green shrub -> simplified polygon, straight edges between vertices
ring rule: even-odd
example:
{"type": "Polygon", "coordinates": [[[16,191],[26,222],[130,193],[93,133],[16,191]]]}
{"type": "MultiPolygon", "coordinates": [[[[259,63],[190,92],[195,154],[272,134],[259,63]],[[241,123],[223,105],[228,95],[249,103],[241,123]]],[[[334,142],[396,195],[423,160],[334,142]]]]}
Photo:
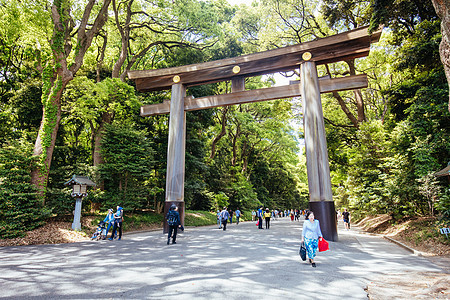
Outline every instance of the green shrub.
{"type": "Polygon", "coordinates": [[[217,224],[217,218],[215,213],[206,211],[200,211],[186,210],[185,213],[185,226],[199,226],[212,225],[217,224]]]}
{"type": "Polygon", "coordinates": [[[0,238],[12,238],[24,236],[25,232],[36,228],[42,225],[46,217],[50,215],[49,211],[43,208],[36,190],[34,186],[30,182],[30,176],[34,163],[31,153],[31,146],[19,141],[15,141],[8,144],[3,144],[0,150],[0,238]]]}

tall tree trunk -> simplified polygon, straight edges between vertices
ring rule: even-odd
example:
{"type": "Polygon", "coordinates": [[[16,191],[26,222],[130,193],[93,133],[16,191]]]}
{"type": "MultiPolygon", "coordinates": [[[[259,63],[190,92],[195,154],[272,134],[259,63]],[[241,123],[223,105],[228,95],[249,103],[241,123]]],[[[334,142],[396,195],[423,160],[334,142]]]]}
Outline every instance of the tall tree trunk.
{"type": "Polygon", "coordinates": [[[46,83],[51,86],[50,88],[45,90],[42,96],[43,108],[43,113],[40,127],[33,151],[33,155],[39,157],[40,167],[32,170],[31,177],[31,181],[38,189],[44,205],[45,203],[45,198],[43,197],[46,189],[53,152],[55,147],[58,130],[61,118],[61,98],[63,90],[70,78],[66,78],[63,82],[57,75],[57,79],[50,80],[46,83]]]}
{"type": "Polygon", "coordinates": [[[135,0],[129,0],[127,4],[127,10],[125,22],[125,25],[122,27],[119,20],[118,8],[115,0],[112,0],[113,7],[115,18],[116,25],[121,36],[121,47],[120,51],[119,58],[116,62],[113,67],[112,74],[112,78],[120,78],[124,81],[125,78],[121,77],[121,69],[128,55],[128,48],[130,32],[130,28],[129,26],[131,19],[131,7],[134,1],[135,0]]]}
{"type": "MultiPolygon", "coordinates": [[[[435,9],[438,16],[441,20],[441,30],[442,38],[439,49],[441,61],[443,63],[446,76],[450,91],[450,0],[432,0],[435,9]]],[[[449,95],[449,102],[448,109],[450,113],[450,93],[449,95]]]]}
{"type": "Polygon", "coordinates": [[[337,91],[333,91],[332,93],[335,98],[338,102],[341,107],[341,108],[348,118],[356,128],[360,127],[357,119],[348,108],[344,100],[337,91]]]}
{"type": "Polygon", "coordinates": [[[248,134],[246,134],[245,137],[243,144],[242,151],[242,157],[243,163],[242,172],[244,175],[247,171],[248,166],[248,162],[250,151],[247,154],[247,146],[248,134]]]}
{"type": "Polygon", "coordinates": [[[84,57],[91,44],[94,37],[104,25],[107,19],[107,9],[111,0],[104,0],[95,20],[91,22],[91,12],[97,0],[89,0],[85,7],[82,18],[78,24],[77,33],[77,45],[75,54],[73,56],[73,62],[68,67],[68,57],[71,57],[72,48],[71,43],[72,37],[72,33],[75,23],[71,16],[70,8],[70,4],[68,0],[54,0],[51,8],[52,18],[54,26],[52,38],[50,40],[50,45],[54,55],[44,68],[39,66],[42,71],[43,87],[42,99],[43,109],[43,114],[40,129],[35,144],[33,154],[39,158],[40,165],[31,172],[31,181],[38,189],[44,204],[45,199],[44,195],[47,186],[52,157],[55,146],[58,130],[61,118],[61,100],[64,89],[82,65],[84,57]],[[89,23],[90,29],[86,29],[89,23]]]}
{"type": "MultiPolygon", "coordinates": [[[[341,107],[342,111],[346,114],[347,117],[353,125],[354,127],[358,128],[359,126],[358,120],[353,114],[348,107],[344,100],[337,91],[333,91],[332,93],[334,97],[338,102],[341,107]]],[[[331,72],[329,68],[328,64],[324,65],[326,66],[327,73],[331,78],[331,72]]]]}
{"type": "Polygon", "coordinates": [[[240,128],[240,124],[237,124],[236,128],[236,132],[234,136],[233,135],[232,146],[232,150],[233,156],[232,154],[232,159],[231,163],[233,167],[236,166],[237,160],[237,146],[238,148],[237,142],[241,132],[240,128]]]}
{"type": "Polygon", "coordinates": [[[94,142],[92,155],[93,157],[93,164],[96,168],[97,167],[103,163],[104,159],[101,153],[101,141],[104,134],[104,128],[105,124],[111,124],[113,118],[112,114],[108,112],[104,112],[102,115],[102,119],[101,122],[98,127],[93,134],[94,134],[93,141],[94,142]]]}
{"type": "Polygon", "coordinates": [[[211,152],[210,159],[213,159],[215,155],[216,147],[216,146],[219,141],[226,133],[226,116],[228,109],[228,107],[223,107],[222,110],[221,127],[221,131],[217,137],[215,137],[212,143],[211,148],[211,152]]]}
{"type": "MultiPolygon", "coordinates": [[[[354,90],[355,98],[356,105],[357,109],[358,124],[363,122],[366,120],[365,111],[365,107],[361,91],[360,89],[356,89],[358,90],[354,90]]],[[[349,67],[351,77],[352,76],[356,75],[355,60],[354,59],[346,61],[349,67]]]]}
{"type": "Polygon", "coordinates": [[[101,72],[103,65],[107,43],[107,32],[105,32],[104,35],[98,35],[101,36],[103,39],[103,43],[101,47],[98,47],[97,66],[96,73],[97,77],[96,81],[99,82],[101,81],[101,72]]]}

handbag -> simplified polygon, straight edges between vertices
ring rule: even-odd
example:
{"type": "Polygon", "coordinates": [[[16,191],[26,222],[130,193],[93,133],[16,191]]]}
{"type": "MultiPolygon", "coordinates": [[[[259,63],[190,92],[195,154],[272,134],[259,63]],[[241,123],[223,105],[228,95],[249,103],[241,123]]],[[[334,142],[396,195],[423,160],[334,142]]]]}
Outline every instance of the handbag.
{"type": "Polygon", "coordinates": [[[256,226],[259,226],[259,219],[256,223],[256,226]]]}
{"type": "Polygon", "coordinates": [[[329,250],[329,243],[322,237],[321,239],[320,237],[318,244],[319,252],[321,252],[329,250]]]}
{"type": "Polygon", "coordinates": [[[305,261],[306,261],[306,249],[304,243],[301,243],[300,249],[299,250],[299,254],[302,260],[305,261]]]}

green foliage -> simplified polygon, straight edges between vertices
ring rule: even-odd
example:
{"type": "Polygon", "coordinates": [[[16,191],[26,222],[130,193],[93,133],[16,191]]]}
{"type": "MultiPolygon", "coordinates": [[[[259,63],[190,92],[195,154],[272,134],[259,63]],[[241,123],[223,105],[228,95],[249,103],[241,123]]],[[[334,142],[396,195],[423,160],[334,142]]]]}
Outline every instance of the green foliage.
{"type": "Polygon", "coordinates": [[[0,149],[0,238],[11,238],[23,236],[25,232],[41,226],[44,222],[45,218],[49,216],[49,211],[40,205],[40,199],[34,187],[30,182],[30,175],[32,167],[35,162],[31,155],[31,145],[19,140],[20,141],[12,141],[8,143],[3,143],[0,149]]]}
{"type": "Polygon", "coordinates": [[[164,219],[163,215],[154,213],[155,212],[145,212],[145,211],[133,213],[134,214],[128,214],[125,210],[124,219],[124,226],[129,229],[140,229],[138,228],[143,227],[146,225],[152,224],[156,224],[160,225],[162,223],[164,219]]]}
{"type": "Polygon", "coordinates": [[[327,21],[331,26],[336,27],[340,27],[341,23],[345,28],[354,28],[366,25],[369,23],[369,20],[373,10],[373,8],[370,4],[371,1],[367,0],[324,0],[322,4],[321,10],[327,21]]]}
{"type": "Polygon", "coordinates": [[[105,127],[105,134],[102,140],[102,152],[105,162],[99,168],[100,178],[105,181],[106,192],[104,201],[106,205],[111,206],[120,205],[130,211],[137,208],[143,208],[148,201],[147,197],[150,187],[142,184],[143,181],[149,178],[153,161],[154,150],[151,147],[151,143],[144,132],[135,130],[133,127],[126,125],[107,125],[105,127]]]}
{"type": "Polygon", "coordinates": [[[440,198],[436,201],[434,205],[436,210],[440,214],[439,219],[439,225],[443,226],[450,227],[450,190],[448,189],[443,193],[441,194],[440,198]]]}
{"type": "Polygon", "coordinates": [[[185,221],[184,226],[199,226],[212,225],[217,224],[217,218],[215,213],[213,212],[206,211],[190,210],[186,210],[185,213],[185,221]]]}
{"type": "Polygon", "coordinates": [[[204,130],[211,124],[211,111],[205,110],[207,111],[201,111],[189,113],[186,116],[187,124],[189,124],[186,135],[187,135],[186,142],[185,166],[186,170],[185,177],[185,199],[186,207],[190,209],[210,209],[214,207],[213,201],[207,186],[208,185],[209,169],[204,159],[207,154],[206,151],[207,137],[204,130]]]}
{"type": "Polygon", "coordinates": [[[64,98],[67,103],[66,109],[71,112],[69,119],[79,119],[91,126],[90,130],[97,131],[104,121],[104,115],[108,113],[108,120],[111,124],[114,120],[122,122],[132,122],[139,109],[141,104],[136,96],[133,87],[123,82],[116,78],[112,79],[108,78],[100,82],[95,83],[91,80],[83,76],[79,76],[68,87],[65,93],[64,98]]]}
{"type": "Polygon", "coordinates": [[[385,25],[392,29],[396,36],[397,43],[400,43],[404,36],[415,31],[415,26],[419,23],[426,20],[435,20],[437,17],[431,0],[417,1],[399,0],[373,0],[373,13],[370,22],[370,29],[373,30],[377,29],[381,25],[385,25]]]}
{"type": "Polygon", "coordinates": [[[429,240],[433,240],[438,241],[443,244],[450,244],[450,241],[444,235],[440,233],[439,229],[442,228],[436,222],[434,218],[426,218],[419,220],[412,220],[407,226],[406,230],[409,230],[415,233],[412,235],[406,235],[405,238],[413,243],[417,245],[425,243],[429,240]]]}
{"type": "Polygon", "coordinates": [[[419,72],[430,71],[437,68],[437,69],[442,68],[439,52],[439,45],[441,41],[440,24],[440,20],[431,21],[425,20],[416,26],[415,27],[415,31],[404,42],[399,52],[399,58],[397,67],[399,71],[405,71],[409,69],[416,70],[419,72]]]}
{"type": "Polygon", "coordinates": [[[220,193],[214,195],[214,201],[215,205],[214,207],[219,210],[224,207],[228,207],[229,205],[229,198],[225,193],[221,192],[218,192],[220,193]]]}
{"type": "Polygon", "coordinates": [[[387,213],[387,200],[381,179],[385,172],[383,167],[384,159],[387,155],[386,134],[381,122],[376,121],[369,123],[362,123],[357,133],[357,136],[359,144],[351,150],[351,157],[349,164],[347,184],[349,189],[349,200],[350,208],[360,210],[368,214],[381,213],[381,211],[387,213]]]}

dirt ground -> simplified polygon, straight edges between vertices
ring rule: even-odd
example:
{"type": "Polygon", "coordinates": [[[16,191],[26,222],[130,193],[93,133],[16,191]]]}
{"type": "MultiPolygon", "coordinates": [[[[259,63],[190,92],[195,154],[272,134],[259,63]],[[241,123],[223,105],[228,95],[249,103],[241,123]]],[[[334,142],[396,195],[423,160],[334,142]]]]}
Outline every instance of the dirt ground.
{"type": "Polygon", "coordinates": [[[367,217],[355,224],[357,226],[367,232],[378,234],[388,237],[420,252],[424,256],[450,256],[450,235],[447,242],[445,244],[445,237],[434,233],[438,230],[435,227],[436,218],[425,217],[410,219],[406,219],[397,223],[392,222],[392,218],[387,215],[377,215],[379,216],[367,217]]]}
{"type": "Polygon", "coordinates": [[[404,221],[394,225],[391,218],[386,215],[378,215],[380,216],[368,217],[360,221],[357,226],[368,232],[381,235],[386,236],[397,241],[425,257],[436,265],[445,271],[442,273],[420,272],[394,273],[388,276],[383,276],[376,279],[368,284],[367,289],[369,299],[373,300],[396,299],[450,299],[450,244],[441,242],[445,239],[440,236],[433,235],[431,231],[436,230],[433,226],[435,219],[429,218],[418,218],[404,221]]]}
{"type": "MultiPolygon", "coordinates": [[[[56,221],[50,222],[40,228],[27,232],[25,236],[21,238],[7,239],[0,239],[0,247],[9,246],[37,245],[40,244],[48,244],[71,243],[89,240],[92,235],[96,230],[96,226],[92,226],[91,223],[94,217],[84,217],[82,220],[82,225],[88,233],[81,231],[74,231],[71,229],[72,223],[70,222],[56,221]]],[[[150,225],[148,226],[142,226],[138,228],[134,228],[133,231],[145,231],[158,229],[163,227],[156,225],[150,225]]]]}

